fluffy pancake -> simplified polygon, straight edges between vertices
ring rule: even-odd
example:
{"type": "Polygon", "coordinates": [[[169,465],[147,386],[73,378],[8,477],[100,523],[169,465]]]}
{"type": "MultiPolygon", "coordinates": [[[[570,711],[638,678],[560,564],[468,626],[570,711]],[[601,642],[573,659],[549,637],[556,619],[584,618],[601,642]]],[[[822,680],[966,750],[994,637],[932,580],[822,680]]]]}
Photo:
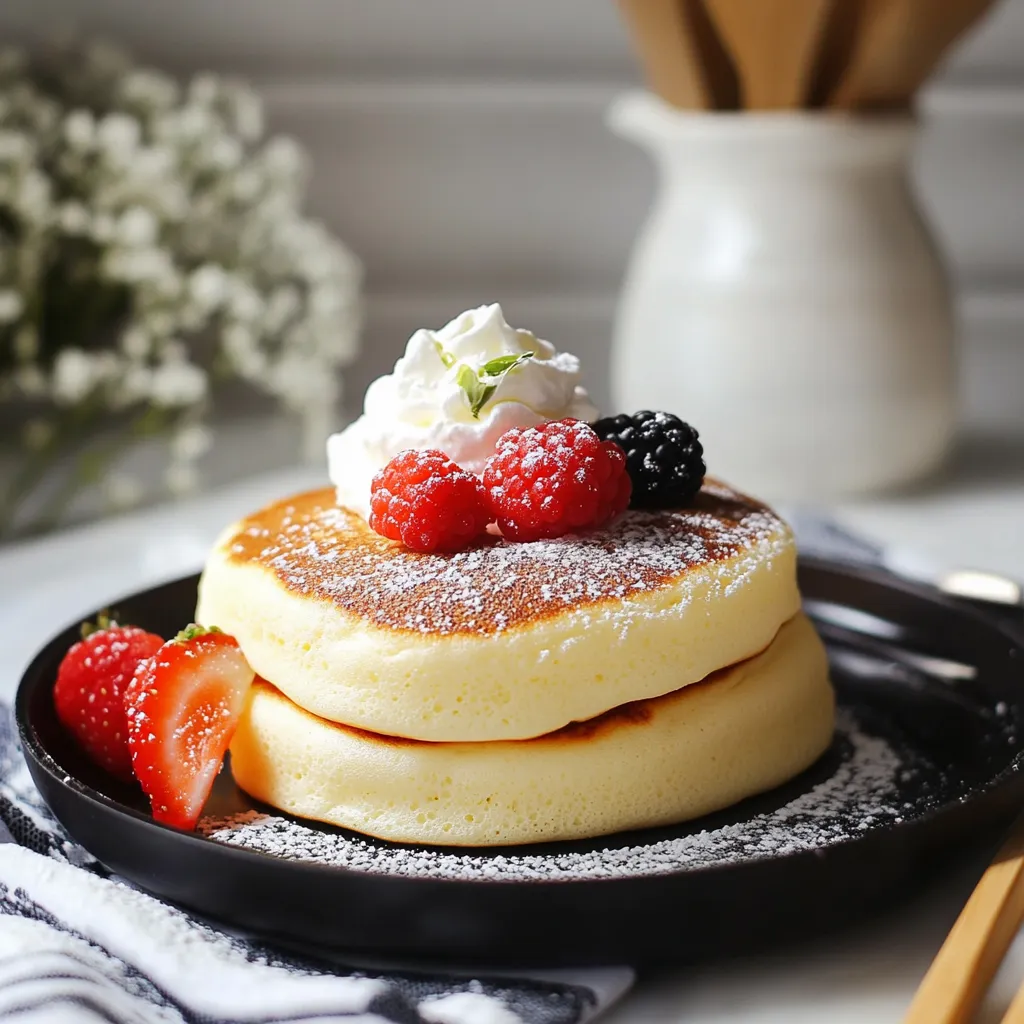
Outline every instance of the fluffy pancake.
{"type": "Polygon", "coordinates": [[[484,846],[588,837],[695,818],[782,783],[812,763],[831,743],[834,705],[824,649],[809,621],[800,614],[784,626],[767,650],[700,683],[658,698],[632,704],[533,740],[480,743],[426,743],[385,737],[327,722],[300,709],[270,684],[258,682],[231,747],[231,767],[238,784],[255,797],[285,811],[394,841],[426,844],[484,846]]]}
{"type": "Polygon", "coordinates": [[[223,533],[207,563],[200,585],[197,620],[233,633],[256,672],[300,706],[325,719],[391,736],[441,742],[512,740],[544,735],[621,705],[665,694],[762,651],[799,607],[793,538],[787,526],[765,506],[715,483],[707,483],[691,508],[659,512],[629,511],[606,528],[550,541],[515,544],[493,537],[461,554],[419,555],[375,534],[360,517],[336,505],[330,489],[298,495],[242,520],[223,533]]]}

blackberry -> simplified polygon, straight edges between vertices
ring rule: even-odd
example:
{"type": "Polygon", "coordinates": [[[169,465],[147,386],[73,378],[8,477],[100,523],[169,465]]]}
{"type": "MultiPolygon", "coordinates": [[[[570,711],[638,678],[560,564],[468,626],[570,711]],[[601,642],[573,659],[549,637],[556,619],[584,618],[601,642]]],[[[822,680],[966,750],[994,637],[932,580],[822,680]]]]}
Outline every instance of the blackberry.
{"type": "Polygon", "coordinates": [[[622,447],[626,454],[627,470],[633,486],[630,508],[666,508],[682,506],[691,501],[700,489],[706,471],[702,447],[695,429],[672,414],[645,410],[631,415],[622,414],[598,420],[592,427],[602,440],[613,441],[622,447]]]}

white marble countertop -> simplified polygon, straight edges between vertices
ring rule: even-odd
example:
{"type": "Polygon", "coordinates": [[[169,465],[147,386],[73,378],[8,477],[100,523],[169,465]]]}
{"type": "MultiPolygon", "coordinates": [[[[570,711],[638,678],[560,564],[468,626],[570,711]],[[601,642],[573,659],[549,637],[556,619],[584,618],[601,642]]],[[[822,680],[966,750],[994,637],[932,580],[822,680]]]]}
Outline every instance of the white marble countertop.
{"type": "MultiPolygon", "coordinates": [[[[661,1024],[665,1022],[796,1024],[803,1022],[894,1024],[899,1021],[922,975],[987,860],[989,849],[966,854],[909,903],[841,934],[766,956],[719,965],[663,970],[642,975],[633,991],[604,1018],[610,1024],[661,1024]]],[[[319,471],[299,469],[240,481],[198,499],[76,529],[46,539],[0,548],[0,631],[6,640],[0,648],[0,699],[9,700],[25,662],[57,628],[126,593],[198,568],[218,530],[233,518],[274,497],[321,483],[319,471]]],[[[942,480],[898,497],[837,505],[834,511],[840,521],[874,539],[915,552],[930,565],[987,569],[1024,579],[1024,445],[1001,452],[996,469],[990,447],[974,452],[968,445],[942,480]]],[[[991,991],[981,1024],[998,1022],[1024,972],[1024,942],[1018,941],[991,991]]]]}

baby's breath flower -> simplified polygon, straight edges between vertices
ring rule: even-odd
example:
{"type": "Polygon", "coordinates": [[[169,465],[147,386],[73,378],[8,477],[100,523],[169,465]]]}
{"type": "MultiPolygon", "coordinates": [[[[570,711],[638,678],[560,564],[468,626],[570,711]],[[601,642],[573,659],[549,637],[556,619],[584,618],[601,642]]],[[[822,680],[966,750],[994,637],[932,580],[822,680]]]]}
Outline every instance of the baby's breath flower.
{"type": "Polygon", "coordinates": [[[69,144],[76,149],[87,149],[93,144],[95,133],[95,122],[91,112],[84,109],[78,109],[70,112],[67,116],[64,123],[64,134],[69,144]]]}
{"type": "Polygon", "coordinates": [[[228,293],[228,278],[223,268],[219,264],[209,263],[203,265],[193,272],[189,279],[188,288],[190,298],[202,309],[207,311],[215,309],[223,303],[228,293]]]}
{"type": "Polygon", "coordinates": [[[115,472],[107,475],[102,484],[102,493],[110,507],[117,510],[127,509],[139,504],[144,495],[143,487],[137,479],[124,474],[115,472]]]}
{"type": "Polygon", "coordinates": [[[65,234],[73,236],[84,235],[90,232],[90,217],[89,212],[81,202],[71,200],[61,204],[57,212],[57,222],[59,227],[65,234]]]}
{"type": "Polygon", "coordinates": [[[0,131],[0,161],[11,163],[22,163],[30,159],[33,153],[33,146],[31,140],[24,134],[12,131],[0,131]]]}
{"type": "Polygon", "coordinates": [[[120,339],[120,347],[127,357],[133,361],[141,361],[149,355],[152,345],[152,340],[144,329],[139,324],[133,324],[122,332],[120,339]]]}
{"type": "Polygon", "coordinates": [[[117,236],[120,243],[128,247],[139,248],[152,245],[156,240],[160,228],[154,215],[144,207],[136,205],[130,207],[120,216],[117,226],[117,236]]]}
{"type": "Polygon", "coordinates": [[[212,444],[212,435],[209,429],[198,424],[188,424],[175,432],[171,440],[171,456],[173,460],[181,462],[193,462],[207,452],[212,444]]]}
{"type": "Polygon", "coordinates": [[[204,397],[207,391],[208,383],[207,374],[196,365],[175,359],[163,362],[153,370],[150,385],[150,398],[154,405],[164,408],[188,407],[194,405],[204,397]]]}
{"type": "Polygon", "coordinates": [[[126,74],[120,84],[119,92],[124,101],[130,105],[140,107],[150,112],[167,109],[177,101],[179,89],[176,83],[166,75],[153,71],[141,69],[133,69],[126,74]]]}
{"type": "Polygon", "coordinates": [[[18,319],[22,312],[24,307],[23,301],[20,295],[16,292],[10,289],[2,289],[0,292],[0,324],[10,323],[18,319]]]}
{"type": "Polygon", "coordinates": [[[141,131],[139,122],[134,116],[118,113],[112,113],[103,118],[96,126],[96,138],[99,145],[110,158],[123,162],[131,160],[140,141],[141,131]]]}
{"type": "Polygon", "coordinates": [[[263,152],[263,161],[267,171],[272,177],[281,180],[291,180],[302,174],[305,168],[305,161],[301,150],[294,140],[285,136],[278,136],[269,141],[263,152]]]}
{"type": "Polygon", "coordinates": [[[170,254],[165,250],[153,247],[127,249],[109,249],[102,260],[102,271],[107,278],[127,284],[139,284],[157,282],[175,277],[175,270],[170,254]]]}
{"type": "MultiPolygon", "coordinates": [[[[264,142],[262,104],[245,85],[214,75],[198,75],[184,88],[160,71],[133,67],[124,54],[111,48],[70,49],[38,75],[30,62],[0,57],[0,206],[18,227],[16,238],[0,237],[0,324],[14,359],[0,369],[0,402],[29,400],[43,411],[13,436],[44,459],[67,452],[63,410],[74,409],[82,430],[98,429],[112,413],[172,431],[166,485],[179,492],[196,485],[195,465],[211,442],[202,420],[215,366],[279,401],[302,421],[307,443],[330,425],[340,389],[338,373],[358,348],[360,267],[354,256],[321,225],[301,215],[306,159],[299,145],[285,136],[264,142]]],[[[124,480],[107,476],[104,496],[116,506],[139,497],[124,480]]],[[[0,491],[0,535],[10,528],[11,498],[0,491]]]]}
{"type": "Polygon", "coordinates": [[[198,482],[196,470],[192,465],[180,462],[172,462],[168,467],[165,474],[165,480],[168,490],[174,495],[185,495],[195,490],[198,482]]]}
{"type": "Polygon", "coordinates": [[[29,170],[21,177],[20,186],[14,197],[14,204],[24,219],[37,224],[45,219],[50,201],[51,183],[42,172],[33,168],[29,170]]]}
{"type": "Polygon", "coordinates": [[[55,401],[62,405],[75,405],[91,393],[95,385],[94,367],[88,355],[80,349],[70,347],[59,354],[54,365],[52,386],[55,401]]]}

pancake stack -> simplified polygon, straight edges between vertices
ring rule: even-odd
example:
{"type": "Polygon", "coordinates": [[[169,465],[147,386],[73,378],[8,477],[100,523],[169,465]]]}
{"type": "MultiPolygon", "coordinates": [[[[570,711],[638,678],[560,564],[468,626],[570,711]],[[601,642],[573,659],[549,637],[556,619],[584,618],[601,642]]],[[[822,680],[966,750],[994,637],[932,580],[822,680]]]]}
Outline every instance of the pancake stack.
{"type": "Polygon", "coordinates": [[[337,505],[334,490],[314,491],[279,502],[231,526],[220,538],[202,576],[197,619],[233,633],[258,676],[231,747],[231,768],[240,787],[275,808],[392,841],[457,846],[495,846],[581,838],[692,819],[773,787],[807,768],[831,743],[834,707],[824,648],[799,606],[794,541],[786,524],[764,505],[708,479],[693,504],[680,510],[628,511],[605,527],[548,541],[515,544],[494,535],[458,554],[417,554],[376,535],[359,515],[337,505]]]}

